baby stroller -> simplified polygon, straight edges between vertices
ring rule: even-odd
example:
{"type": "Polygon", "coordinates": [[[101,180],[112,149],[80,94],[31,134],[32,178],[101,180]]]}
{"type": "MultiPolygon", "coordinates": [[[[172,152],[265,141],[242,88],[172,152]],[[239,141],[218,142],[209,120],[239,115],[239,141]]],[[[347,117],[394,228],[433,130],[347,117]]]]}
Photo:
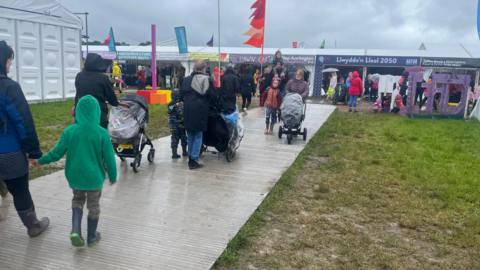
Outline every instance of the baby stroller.
{"type": "Polygon", "coordinates": [[[115,152],[123,162],[127,158],[134,158],[134,161],[129,165],[133,168],[134,172],[138,172],[142,156],[142,152],[145,146],[149,144],[150,148],[147,158],[150,163],[154,162],[155,151],[154,147],[150,139],[145,132],[145,127],[149,119],[149,114],[147,101],[145,97],[138,95],[128,95],[120,99],[120,101],[129,104],[130,108],[119,106],[111,108],[109,119],[109,132],[115,152]]]}
{"type": "MultiPolygon", "coordinates": [[[[208,121],[207,131],[203,132],[203,145],[200,154],[204,152],[209,152],[207,147],[213,147],[220,153],[224,153],[228,162],[232,162],[239,147],[244,135],[244,128],[237,106],[235,111],[231,114],[220,113],[215,106],[211,106],[208,121]]],[[[214,151],[210,151],[214,154],[218,153],[214,151]]]]}
{"type": "Polygon", "coordinates": [[[348,95],[348,91],[347,87],[340,85],[342,84],[337,84],[337,86],[336,86],[332,96],[332,105],[335,105],[339,102],[344,102],[345,105],[348,105],[349,99],[348,95]]]}
{"type": "Polygon", "coordinates": [[[302,98],[299,94],[295,93],[290,93],[285,96],[281,105],[281,119],[283,123],[279,128],[279,138],[281,139],[283,134],[287,135],[288,144],[292,144],[291,143],[293,136],[303,135],[303,140],[305,141],[307,137],[307,130],[305,127],[301,133],[301,127],[303,122],[305,118],[305,112],[306,108],[302,98]]]}

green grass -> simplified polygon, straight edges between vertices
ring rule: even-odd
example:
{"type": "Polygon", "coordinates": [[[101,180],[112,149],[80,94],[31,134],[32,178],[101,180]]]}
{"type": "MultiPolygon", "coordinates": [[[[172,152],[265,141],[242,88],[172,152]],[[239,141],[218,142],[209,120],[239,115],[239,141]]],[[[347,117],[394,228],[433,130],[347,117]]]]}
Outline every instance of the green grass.
{"type": "MultiPolygon", "coordinates": [[[[41,149],[44,154],[51,150],[56,144],[60,138],[65,128],[72,124],[73,118],[71,115],[71,111],[74,104],[74,100],[63,101],[35,104],[31,104],[30,107],[35,123],[36,128],[40,143],[41,149]]],[[[165,136],[169,134],[167,107],[166,105],[149,105],[150,122],[147,126],[146,131],[149,137],[153,140],[165,136]]],[[[34,179],[41,176],[47,175],[65,168],[62,163],[56,163],[37,168],[31,166],[29,178],[34,179]]]]}
{"type": "Polygon", "coordinates": [[[480,264],[480,181],[479,174],[480,152],[476,144],[480,139],[480,123],[455,120],[413,120],[389,114],[347,114],[336,110],[298,157],[294,164],[287,170],[256,211],[230,243],[215,265],[214,269],[478,269],[480,264]]]}

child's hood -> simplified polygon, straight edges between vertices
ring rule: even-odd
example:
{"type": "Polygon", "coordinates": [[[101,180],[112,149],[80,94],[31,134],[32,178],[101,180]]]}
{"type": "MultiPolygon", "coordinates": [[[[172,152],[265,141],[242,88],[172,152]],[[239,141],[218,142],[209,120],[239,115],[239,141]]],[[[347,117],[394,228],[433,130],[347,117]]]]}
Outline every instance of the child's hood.
{"type": "Polygon", "coordinates": [[[100,107],[98,102],[92,95],[88,95],[81,98],[77,104],[75,110],[75,114],[76,120],[78,124],[87,125],[100,125],[100,114],[101,116],[100,107]]]}

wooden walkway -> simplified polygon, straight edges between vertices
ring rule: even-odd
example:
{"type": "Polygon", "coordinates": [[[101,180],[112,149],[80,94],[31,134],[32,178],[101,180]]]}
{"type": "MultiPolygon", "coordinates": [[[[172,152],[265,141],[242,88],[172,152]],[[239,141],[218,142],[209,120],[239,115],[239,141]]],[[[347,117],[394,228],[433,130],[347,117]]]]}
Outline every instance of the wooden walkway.
{"type": "MultiPolygon", "coordinates": [[[[57,269],[61,270],[74,269],[124,270],[142,269],[209,269],[225,249],[229,241],[246,222],[284,172],[294,161],[306,144],[300,136],[293,139],[292,146],[277,137],[278,126],[273,137],[262,134],[265,127],[264,112],[258,108],[251,111],[243,120],[246,129],[244,138],[233,163],[228,163],[225,158],[206,153],[200,158],[205,168],[191,172],[187,167],[187,159],[171,160],[170,137],[162,138],[154,142],[156,149],[155,163],[148,164],[145,149],[139,174],[134,173],[129,165],[130,161],[118,163],[119,176],[117,185],[112,187],[105,183],[101,201],[101,215],[98,229],[102,234],[102,240],[93,248],[73,248],[68,238],[71,230],[71,205],[72,193],[62,171],[30,181],[31,189],[38,216],[47,216],[51,219],[50,227],[38,238],[29,238],[14,209],[11,195],[0,201],[0,211],[4,214],[0,221],[0,269],[57,269]]],[[[306,121],[303,126],[308,128],[308,138],[312,137],[336,107],[326,105],[308,104],[306,121]]],[[[86,213],[82,225],[84,238],[86,239],[86,213]]]]}

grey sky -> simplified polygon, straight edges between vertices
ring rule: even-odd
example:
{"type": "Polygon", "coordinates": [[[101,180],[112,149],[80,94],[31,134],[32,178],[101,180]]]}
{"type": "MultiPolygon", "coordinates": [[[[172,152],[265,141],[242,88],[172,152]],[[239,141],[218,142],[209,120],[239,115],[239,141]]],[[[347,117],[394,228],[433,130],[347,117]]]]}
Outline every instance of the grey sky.
{"type": "MultiPolygon", "coordinates": [[[[292,47],[292,41],[304,42],[317,49],[325,38],[327,48],[334,48],[336,38],[337,48],[400,49],[418,49],[422,42],[439,43],[453,43],[480,44],[476,28],[478,0],[338,0],[267,0],[265,47],[292,47]]],[[[89,35],[91,39],[103,41],[108,36],[109,26],[113,27],[116,41],[124,41],[133,46],[150,39],[150,24],[157,24],[157,41],[175,38],[174,26],[186,26],[188,43],[203,47],[214,33],[214,46],[218,46],[217,27],[217,0],[92,0],[57,0],[73,12],[89,12],[89,35]]],[[[250,37],[241,35],[250,29],[251,6],[255,0],[221,0],[221,46],[238,47],[248,46],[243,44],[250,37]]]]}

